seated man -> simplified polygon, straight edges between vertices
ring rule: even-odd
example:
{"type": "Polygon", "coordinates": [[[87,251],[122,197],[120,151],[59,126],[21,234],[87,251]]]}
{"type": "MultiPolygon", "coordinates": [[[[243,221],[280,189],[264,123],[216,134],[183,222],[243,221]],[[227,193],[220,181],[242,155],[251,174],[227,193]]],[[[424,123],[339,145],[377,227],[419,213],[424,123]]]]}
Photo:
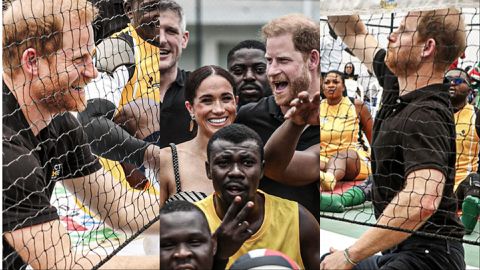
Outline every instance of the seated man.
{"type": "MultiPolygon", "coordinates": [[[[471,80],[467,72],[461,69],[451,69],[445,75],[445,83],[450,84],[450,100],[454,108],[454,114],[456,130],[456,146],[455,183],[454,190],[458,199],[458,208],[463,210],[462,220],[467,233],[471,233],[475,226],[480,212],[480,182],[477,171],[478,171],[480,131],[480,115],[478,110],[472,105],[467,103],[467,98],[472,90],[470,84],[471,80]]],[[[343,212],[345,207],[358,205],[368,200],[371,189],[371,181],[367,181],[348,190],[340,195],[322,195],[321,200],[321,207],[322,211],[338,212],[343,212]]]]}
{"type": "Polygon", "coordinates": [[[311,214],[298,203],[273,196],[258,190],[259,182],[263,175],[263,143],[259,136],[252,130],[244,125],[232,124],[216,132],[209,141],[207,148],[207,160],[206,164],[207,176],[213,181],[214,193],[205,199],[197,203],[207,217],[211,231],[215,233],[218,243],[216,259],[228,261],[228,268],[239,257],[251,250],[261,248],[266,248],[280,251],[290,257],[303,269],[319,269],[319,225],[311,214]]]}
{"type": "Polygon", "coordinates": [[[160,232],[160,268],[165,270],[172,269],[212,269],[213,264],[213,260],[217,245],[215,239],[211,235],[205,215],[197,206],[188,202],[179,200],[168,203],[163,206],[160,211],[160,220],[162,228],[160,232]]]}
{"type": "Polygon", "coordinates": [[[450,99],[454,108],[454,112],[456,131],[456,154],[455,183],[454,190],[458,200],[458,208],[463,210],[461,219],[467,234],[471,234],[475,227],[480,211],[480,181],[478,173],[479,167],[480,117],[479,111],[472,105],[467,102],[467,98],[472,91],[471,84],[471,79],[467,73],[462,69],[451,69],[445,75],[445,82],[450,84],[450,99]]]}

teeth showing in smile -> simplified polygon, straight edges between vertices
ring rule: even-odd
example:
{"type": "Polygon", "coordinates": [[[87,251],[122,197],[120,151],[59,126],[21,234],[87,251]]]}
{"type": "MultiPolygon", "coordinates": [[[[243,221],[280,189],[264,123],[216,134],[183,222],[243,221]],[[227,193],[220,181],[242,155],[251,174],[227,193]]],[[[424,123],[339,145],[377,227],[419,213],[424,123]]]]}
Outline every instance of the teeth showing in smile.
{"type": "Polygon", "coordinates": [[[212,119],[208,119],[208,122],[215,124],[220,124],[224,123],[227,119],[227,117],[223,117],[225,118],[212,119]]]}
{"type": "Polygon", "coordinates": [[[168,50],[161,49],[160,52],[161,55],[166,55],[170,53],[170,51],[168,50]]]}

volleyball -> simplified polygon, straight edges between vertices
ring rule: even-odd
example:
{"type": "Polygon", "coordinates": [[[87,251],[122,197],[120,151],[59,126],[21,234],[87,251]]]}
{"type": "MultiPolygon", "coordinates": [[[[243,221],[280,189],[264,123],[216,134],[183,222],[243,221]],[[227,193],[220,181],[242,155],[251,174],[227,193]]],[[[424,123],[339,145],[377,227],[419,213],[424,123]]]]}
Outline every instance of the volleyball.
{"type": "Polygon", "coordinates": [[[260,269],[300,269],[298,265],[291,259],[286,255],[278,251],[266,249],[257,249],[248,252],[248,253],[242,256],[235,261],[230,269],[235,270],[260,269]]]}

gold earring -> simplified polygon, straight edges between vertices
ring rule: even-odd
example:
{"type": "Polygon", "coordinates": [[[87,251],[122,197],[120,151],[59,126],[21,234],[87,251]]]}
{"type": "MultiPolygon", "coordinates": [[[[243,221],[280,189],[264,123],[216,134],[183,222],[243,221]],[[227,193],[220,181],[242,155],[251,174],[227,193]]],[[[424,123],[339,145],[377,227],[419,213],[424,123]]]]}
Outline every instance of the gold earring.
{"type": "Polygon", "coordinates": [[[195,116],[193,115],[191,115],[191,120],[189,126],[189,132],[192,132],[195,124],[195,116]]]}

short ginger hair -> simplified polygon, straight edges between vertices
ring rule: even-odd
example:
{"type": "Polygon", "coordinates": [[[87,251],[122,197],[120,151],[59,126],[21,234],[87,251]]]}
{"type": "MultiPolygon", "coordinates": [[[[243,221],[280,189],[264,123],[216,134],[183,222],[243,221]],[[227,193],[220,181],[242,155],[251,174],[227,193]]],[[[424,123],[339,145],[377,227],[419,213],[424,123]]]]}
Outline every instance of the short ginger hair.
{"type": "Polygon", "coordinates": [[[21,66],[21,59],[23,52],[29,48],[34,48],[40,57],[47,57],[53,54],[63,46],[63,37],[66,26],[70,25],[72,21],[79,20],[81,25],[86,25],[91,23],[96,17],[98,13],[97,9],[93,4],[86,0],[14,0],[6,5],[6,8],[3,13],[3,71],[12,72],[21,66]]]}

